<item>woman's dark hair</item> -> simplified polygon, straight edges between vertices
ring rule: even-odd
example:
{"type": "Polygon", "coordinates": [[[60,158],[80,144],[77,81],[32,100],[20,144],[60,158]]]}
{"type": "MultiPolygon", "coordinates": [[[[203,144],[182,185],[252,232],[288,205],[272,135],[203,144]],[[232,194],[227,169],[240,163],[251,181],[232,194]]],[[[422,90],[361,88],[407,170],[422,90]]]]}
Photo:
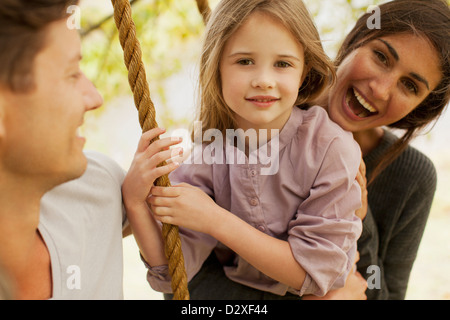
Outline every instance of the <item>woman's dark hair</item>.
{"type": "Polygon", "coordinates": [[[387,152],[373,172],[370,178],[371,181],[397,157],[405,148],[418,131],[431,122],[438,119],[448,102],[450,97],[450,59],[449,55],[450,37],[450,10],[448,4],[443,0],[395,0],[379,6],[381,14],[381,29],[368,29],[367,22],[372,14],[368,12],[358,20],[355,26],[345,39],[337,55],[335,62],[337,68],[347,56],[354,50],[375,39],[386,36],[400,34],[413,34],[425,38],[435,49],[439,57],[442,79],[435,89],[409,114],[400,120],[389,125],[389,127],[406,130],[404,134],[387,152]]]}
{"type": "Polygon", "coordinates": [[[38,53],[44,48],[46,39],[45,27],[51,23],[69,16],[66,9],[71,5],[76,5],[79,0],[0,0],[0,85],[16,92],[24,92],[32,89],[34,85],[32,72],[35,58],[38,53]]]}

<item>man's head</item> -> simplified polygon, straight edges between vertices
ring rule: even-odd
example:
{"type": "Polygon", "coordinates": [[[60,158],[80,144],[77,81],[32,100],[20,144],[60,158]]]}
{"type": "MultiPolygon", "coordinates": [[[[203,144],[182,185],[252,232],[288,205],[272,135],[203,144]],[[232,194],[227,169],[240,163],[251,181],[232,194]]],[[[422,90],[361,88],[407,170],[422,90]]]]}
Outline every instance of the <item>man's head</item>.
{"type": "Polygon", "coordinates": [[[100,106],[103,100],[92,83],[84,76],[79,67],[81,56],[80,38],[77,31],[69,29],[67,25],[67,7],[78,2],[74,0],[38,0],[34,1],[14,0],[1,0],[0,8],[0,83],[0,170],[13,176],[39,183],[44,181],[48,189],[55,185],[80,176],[86,168],[86,159],[83,154],[84,138],[78,136],[78,128],[83,122],[84,113],[100,106]]]}
{"type": "Polygon", "coordinates": [[[79,0],[37,0],[33,1],[19,0],[2,0],[0,3],[0,46],[2,49],[0,52],[0,84],[9,88],[14,91],[24,91],[29,90],[33,87],[32,76],[33,62],[38,52],[42,50],[48,39],[46,28],[52,22],[63,19],[68,16],[66,9],[68,6],[77,4],[79,0]]]}

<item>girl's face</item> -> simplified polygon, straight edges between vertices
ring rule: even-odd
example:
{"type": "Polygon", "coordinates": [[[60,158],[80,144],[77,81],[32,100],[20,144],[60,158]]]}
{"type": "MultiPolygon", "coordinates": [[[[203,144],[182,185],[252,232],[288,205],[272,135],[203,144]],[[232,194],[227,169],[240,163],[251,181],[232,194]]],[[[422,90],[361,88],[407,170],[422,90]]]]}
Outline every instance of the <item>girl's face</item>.
{"type": "Polygon", "coordinates": [[[394,123],[403,118],[420,104],[438,84],[442,76],[437,52],[424,38],[409,34],[400,34],[378,38],[371,41],[355,50],[341,62],[337,74],[337,82],[330,91],[328,105],[328,111],[331,118],[346,130],[354,132],[370,129],[394,123]]]}
{"type": "Polygon", "coordinates": [[[252,128],[256,130],[261,129],[282,129],[289,117],[298,95],[298,91],[301,85],[304,68],[304,51],[302,46],[282,24],[266,14],[254,12],[245,22],[226,42],[220,62],[220,70],[223,96],[230,109],[235,113],[238,127],[245,130],[252,128]]]}

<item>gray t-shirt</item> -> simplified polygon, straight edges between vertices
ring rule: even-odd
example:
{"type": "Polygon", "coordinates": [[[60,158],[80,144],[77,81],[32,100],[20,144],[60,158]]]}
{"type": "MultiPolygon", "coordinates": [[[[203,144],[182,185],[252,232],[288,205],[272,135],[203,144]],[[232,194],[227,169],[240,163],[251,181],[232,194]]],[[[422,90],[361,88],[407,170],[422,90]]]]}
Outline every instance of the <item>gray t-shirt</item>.
{"type": "Polygon", "coordinates": [[[124,170],[112,160],[104,155],[94,152],[85,152],[88,159],[87,169],[83,176],[77,179],[58,186],[46,194],[42,199],[39,229],[50,253],[53,285],[52,299],[123,299],[123,263],[122,230],[128,225],[122,203],[121,185],[125,176],[124,170]]]}

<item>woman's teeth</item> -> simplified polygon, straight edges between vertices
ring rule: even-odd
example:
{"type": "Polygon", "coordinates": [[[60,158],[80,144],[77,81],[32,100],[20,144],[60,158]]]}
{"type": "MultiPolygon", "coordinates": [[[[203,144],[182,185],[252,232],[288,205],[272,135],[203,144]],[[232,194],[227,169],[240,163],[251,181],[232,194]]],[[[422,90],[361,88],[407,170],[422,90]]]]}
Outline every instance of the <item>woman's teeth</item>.
{"type": "Polygon", "coordinates": [[[372,115],[377,113],[377,110],[360,95],[356,90],[352,88],[352,89],[347,92],[346,101],[346,102],[355,115],[356,115],[361,118],[364,118],[372,115]]]}
{"type": "Polygon", "coordinates": [[[367,103],[364,99],[356,90],[353,90],[355,95],[357,99],[364,108],[368,110],[368,111],[373,113],[376,112],[376,108],[375,110],[368,102],[367,103]]]}

